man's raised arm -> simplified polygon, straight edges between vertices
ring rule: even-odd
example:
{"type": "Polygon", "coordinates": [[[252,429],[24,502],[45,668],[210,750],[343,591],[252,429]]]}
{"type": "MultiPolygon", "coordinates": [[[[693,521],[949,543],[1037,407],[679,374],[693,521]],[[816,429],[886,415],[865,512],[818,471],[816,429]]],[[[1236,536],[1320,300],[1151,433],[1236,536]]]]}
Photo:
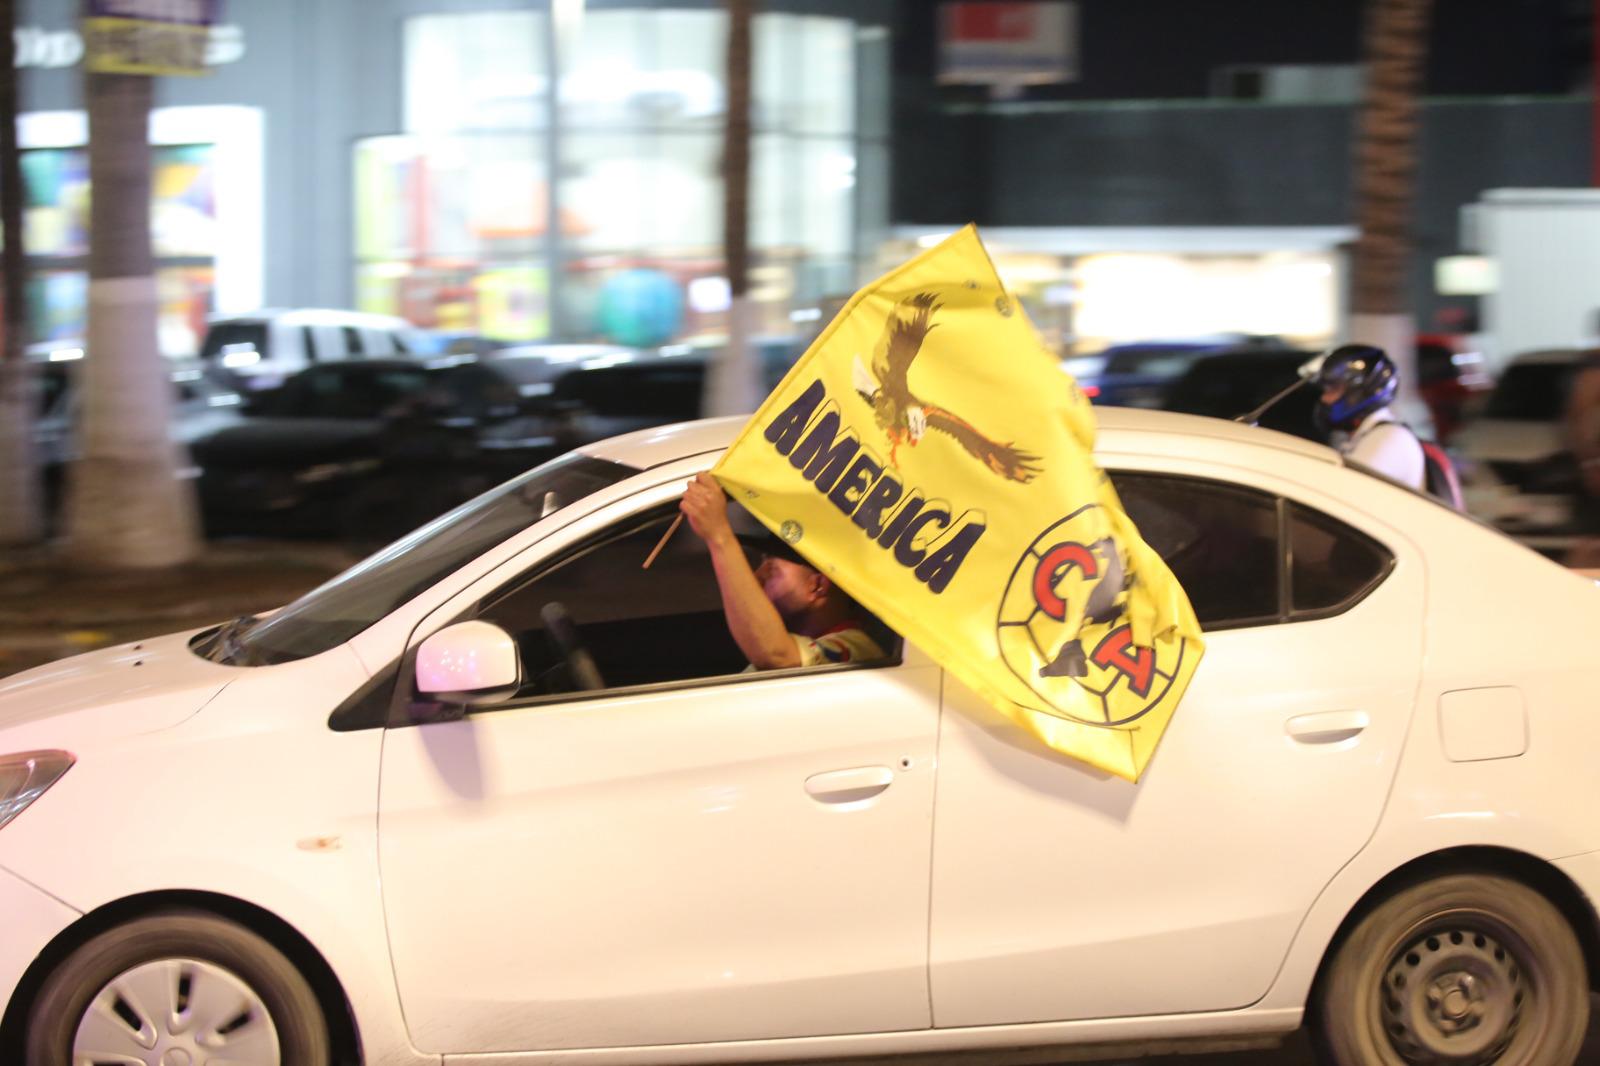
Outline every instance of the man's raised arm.
{"type": "Polygon", "coordinates": [[[696,534],[706,542],[712,559],[729,630],[746,658],[760,670],[801,666],[800,653],[781,616],[766,595],[728,521],[725,495],[719,484],[708,473],[700,473],[688,486],[679,507],[696,534]]]}

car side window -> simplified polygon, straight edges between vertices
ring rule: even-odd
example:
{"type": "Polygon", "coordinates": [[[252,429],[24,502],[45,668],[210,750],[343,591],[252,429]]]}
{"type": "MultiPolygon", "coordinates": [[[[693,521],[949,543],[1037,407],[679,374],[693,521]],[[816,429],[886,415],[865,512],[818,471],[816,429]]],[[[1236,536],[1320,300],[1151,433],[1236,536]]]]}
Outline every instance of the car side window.
{"type": "Polygon", "coordinates": [[[1384,546],[1353,527],[1315,509],[1265,492],[1215,481],[1129,472],[1110,474],[1126,510],[1147,543],[1162,556],[1185,591],[1202,626],[1210,630],[1321,618],[1350,608],[1381,582],[1393,567],[1393,557],[1384,546]]]}
{"type": "Polygon", "coordinates": [[[289,379],[276,391],[261,398],[257,403],[261,413],[294,417],[327,417],[329,406],[337,397],[341,385],[331,368],[316,367],[303,371],[289,379]]]}
{"type": "MultiPolygon", "coordinates": [[[[548,627],[546,611],[552,603],[566,609],[580,642],[593,658],[605,690],[740,675],[748,664],[727,629],[715,574],[704,542],[685,529],[674,534],[647,571],[640,566],[676,516],[675,505],[624,522],[491,596],[476,616],[506,629],[516,640],[523,661],[523,685],[516,696],[521,699],[571,692],[578,688],[568,666],[568,653],[548,627]]],[[[890,665],[896,656],[876,665],[890,665]]]]}
{"type": "Polygon", "coordinates": [[[1187,594],[1201,624],[1210,629],[1276,620],[1281,613],[1281,556],[1276,498],[1267,494],[1211,481],[1130,473],[1112,473],[1112,479],[1126,510],[1147,543],[1162,556],[1187,594]]]}
{"type": "Polygon", "coordinates": [[[1394,560],[1383,547],[1365,535],[1332,517],[1291,501],[1289,505],[1289,538],[1292,609],[1296,617],[1332,613],[1359,600],[1387,574],[1394,560]]]}
{"type": "Polygon", "coordinates": [[[724,622],[716,579],[705,544],[693,535],[674,534],[648,571],[640,566],[673,518],[668,512],[618,528],[544,568],[523,584],[502,591],[478,616],[511,632],[522,656],[524,684],[519,698],[571,691],[577,687],[567,670],[566,654],[546,625],[545,610],[552,603],[564,607],[608,688],[735,673],[746,665],[724,622]]]}
{"type": "Polygon", "coordinates": [[[441,386],[448,391],[462,415],[478,419],[503,416],[515,413],[519,398],[515,387],[494,373],[476,365],[462,365],[439,371],[441,386]]]}

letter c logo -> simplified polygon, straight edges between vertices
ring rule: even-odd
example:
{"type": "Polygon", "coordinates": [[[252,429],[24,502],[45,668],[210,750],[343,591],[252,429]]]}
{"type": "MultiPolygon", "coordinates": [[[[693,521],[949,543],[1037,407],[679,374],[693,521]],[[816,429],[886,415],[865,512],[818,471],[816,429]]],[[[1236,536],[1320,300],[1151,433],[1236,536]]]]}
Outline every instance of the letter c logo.
{"type": "Polygon", "coordinates": [[[1057,621],[1065,621],[1067,604],[1055,591],[1055,586],[1065,569],[1076,565],[1088,579],[1098,576],[1099,567],[1096,558],[1088,548],[1078,543],[1061,543],[1050,548],[1040,560],[1033,577],[1033,592],[1035,601],[1046,614],[1057,621]]]}

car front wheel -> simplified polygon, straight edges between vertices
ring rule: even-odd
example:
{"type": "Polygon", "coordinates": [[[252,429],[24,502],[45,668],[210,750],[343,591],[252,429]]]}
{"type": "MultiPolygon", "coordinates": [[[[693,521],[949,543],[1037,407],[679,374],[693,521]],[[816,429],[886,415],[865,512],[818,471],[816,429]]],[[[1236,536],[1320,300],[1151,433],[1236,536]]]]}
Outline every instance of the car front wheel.
{"type": "Polygon", "coordinates": [[[26,1061],[33,1066],[67,1066],[78,1063],[226,1063],[236,1066],[328,1066],[331,1057],[326,1025],[315,994],[291,962],[266,940],[233,922],[200,912],[169,912],[132,921],[97,935],[70,954],[46,980],[30,1014],[26,1061]]]}
{"type": "Polygon", "coordinates": [[[1314,1002],[1315,1035],[1323,1060],[1336,1066],[1413,1066],[1446,1062],[1458,1066],[1571,1066],[1580,1052],[1588,1024],[1588,984],[1584,957],[1569,923],[1545,897],[1521,883],[1500,876],[1459,874],[1440,877],[1399,891],[1367,914],[1337,951],[1314,1002]]]}

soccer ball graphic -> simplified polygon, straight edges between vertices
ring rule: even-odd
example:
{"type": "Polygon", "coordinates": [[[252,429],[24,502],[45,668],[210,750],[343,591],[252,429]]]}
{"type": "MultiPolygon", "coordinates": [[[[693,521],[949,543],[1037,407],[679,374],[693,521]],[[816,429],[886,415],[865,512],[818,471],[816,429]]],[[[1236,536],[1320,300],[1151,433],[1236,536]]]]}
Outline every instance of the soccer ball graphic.
{"type": "Polygon", "coordinates": [[[1111,522],[1099,504],[1090,504],[1057,521],[1038,536],[1019,559],[1002,597],[996,624],[998,647],[1008,668],[1040,701],[1033,709],[1091,726],[1118,727],[1134,723],[1161,701],[1179,673],[1188,650],[1182,638],[1170,634],[1158,639],[1154,648],[1135,647],[1125,615],[1127,590],[1137,578],[1129,573],[1111,536],[1111,522]]]}

